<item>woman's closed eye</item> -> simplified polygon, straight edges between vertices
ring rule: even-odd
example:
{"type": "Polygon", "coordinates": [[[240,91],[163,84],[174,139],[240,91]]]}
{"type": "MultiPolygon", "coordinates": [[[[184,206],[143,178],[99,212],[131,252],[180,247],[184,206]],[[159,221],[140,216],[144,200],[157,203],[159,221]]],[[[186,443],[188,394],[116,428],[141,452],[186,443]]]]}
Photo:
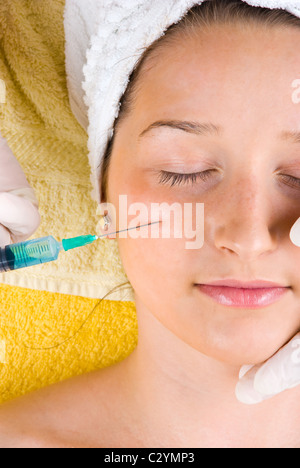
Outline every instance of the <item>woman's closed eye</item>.
{"type": "Polygon", "coordinates": [[[285,184],[293,188],[300,189],[300,179],[292,176],[288,175],[279,174],[285,184]]]}
{"type": "MultiPolygon", "coordinates": [[[[195,184],[200,181],[204,182],[211,178],[212,174],[213,173],[218,171],[215,169],[211,169],[205,171],[193,173],[179,173],[167,171],[159,171],[159,184],[169,184],[172,188],[172,186],[188,184],[195,184]]],[[[290,175],[279,174],[284,184],[292,188],[300,189],[300,178],[297,178],[290,175]]]]}
{"type": "Polygon", "coordinates": [[[199,180],[204,181],[208,180],[213,172],[217,172],[214,168],[213,170],[208,170],[201,172],[186,174],[188,173],[179,173],[164,171],[159,171],[159,184],[170,184],[172,188],[172,186],[185,184],[189,183],[194,184],[198,182],[199,180]]]}

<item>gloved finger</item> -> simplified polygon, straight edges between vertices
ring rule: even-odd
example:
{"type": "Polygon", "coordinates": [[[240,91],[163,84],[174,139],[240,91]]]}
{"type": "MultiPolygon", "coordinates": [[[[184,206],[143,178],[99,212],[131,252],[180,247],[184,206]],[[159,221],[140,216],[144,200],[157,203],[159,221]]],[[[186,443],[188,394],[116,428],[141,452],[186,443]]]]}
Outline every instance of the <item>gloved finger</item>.
{"type": "Polygon", "coordinates": [[[37,208],[33,205],[31,201],[25,198],[9,193],[0,193],[0,223],[8,229],[11,233],[12,241],[17,242],[24,240],[31,236],[37,229],[40,223],[40,216],[37,208]]]}
{"type": "Polygon", "coordinates": [[[4,247],[7,245],[11,244],[12,240],[11,241],[11,236],[9,230],[2,225],[0,225],[0,247],[4,247]]]}
{"type": "Polygon", "coordinates": [[[22,187],[22,188],[6,191],[6,193],[10,193],[10,194],[24,198],[28,200],[37,208],[39,207],[39,203],[35,195],[35,194],[34,190],[30,187],[22,187]]]}
{"type": "Polygon", "coordinates": [[[277,394],[287,389],[300,385],[300,332],[293,339],[282,348],[264,364],[260,368],[255,375],[254,384],[254,388],[260,393],[266,396],[277,394]]]}
{"type": "Polygon", "coordinates": [[[243,365],[240,370],[239,373],[239,379],[241,379],[250,369],[254,367],[254,365],[243,365]]]}
{"type": "Polygon", "coordinates": [[[240,379],[236,386],[235,391],[236,397],[241,403],[250,404],[255,404],[266,400],[283,391],[300,385],[300,332],[292,340],[269,359],[265,363],[254,366],[242,366],[240,373],[240,379]],[[247,367],[251,369],[247,372],[247,367]]]}
{"type": "Polygon", "coordinates": [[[292,227],[289,235],[291,240],[293,244],[299,247],[300,247],[300,219],[299,217],[292,227]]]}
{"type": "Polygon", "coordinates": [[[259,392],[258,392],[254,386],[254,382],[255,376],[257,372],[261,365],[256,365],[254,366],[244,366],[247,367],[251,367],[249,371],[243,374],[240,370],[240,375],[241,377],[238,382],[235,388],[235,394],[237,399],[242,403],[250,405],[252,404],[256,404],[261,402],[265,399],[263,395],[259,392]]]}
{"type": "Polygon", "coordinates": [[[30,187],[25,175],[18,161],[14,155],[8,144],[6,139],[2,137],[0,132],[0,165],[1,169],[0,174],[0,185],[1,191],[6,192],[15,189],[26,187],[30,187]]]}

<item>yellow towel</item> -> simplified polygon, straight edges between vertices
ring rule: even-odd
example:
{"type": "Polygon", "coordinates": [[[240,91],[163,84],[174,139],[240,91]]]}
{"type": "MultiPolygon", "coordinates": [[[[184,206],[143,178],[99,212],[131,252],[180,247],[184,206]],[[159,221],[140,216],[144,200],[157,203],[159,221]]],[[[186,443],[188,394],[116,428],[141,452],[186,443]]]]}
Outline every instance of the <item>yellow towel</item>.
{"type": "MultiPolygon", "coordinates": [[[[27,347],[40,348],[51,347],[71,336],[79,328],[102,297],[115,287],[127,281],[120,259],[116,240],[100,240],[90,246],[69,252],[62,252],[57,262],[0,275],[1,314],[0,339],[0,403],[53,382],[87,371],[107,366],[125,358],[137,344],[137,324],[132,288],[122,289],[102,302],[75,336],[57,348],[49,350],[34,350],[27,347]]],[[[0,103],[0,129],[21,164],[39,200],[42,224],[33,237],[52,235],[58,239],[94,233],[98,221],[95,215],[96,205],[90,196],[91,190],[87,152],[87,136],[74,117],[69,106],[64,59],[64,33],[63,22],[64,0],[0,0],[0,79],[6,90],[6,103],[0,103]]]]}

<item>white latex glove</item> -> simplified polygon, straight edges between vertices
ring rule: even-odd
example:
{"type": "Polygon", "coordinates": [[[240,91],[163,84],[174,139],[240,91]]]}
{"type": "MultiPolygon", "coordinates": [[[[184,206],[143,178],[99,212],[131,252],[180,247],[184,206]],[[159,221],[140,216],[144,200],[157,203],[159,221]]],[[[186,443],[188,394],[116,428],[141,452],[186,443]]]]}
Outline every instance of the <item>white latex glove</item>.
{"type": "MultiPolygon", "coordinates": [[[[239,376],[239,380],[235,390],[236,396],[239,401],[246,404],[255,404],[270,398],[275,395],[283,391],[300,385],[300,333],[299,333],[268,360],[262,364],[254,366],[242,366],[239,376]]],[[[293,244],[300,247],[300,217],[293,226],[290,232],[290,238],[293,244]]]]}
{"type": "Polygon", "coordinates": [[[6,140],[0,134],[0,247],[28,239],[36,230],[39,226],[40,222],[40,216],[38,210],[38,203],[33,190],[30,186],[22,169],[9,147],[6,140]]]}
{"type": "Polygon", "coordinates": [[[294,387],[300,385],[300,332],[293,339],[268,360],[264,364],[253,366],[242,366],[240,373],[240,378],[235,391],[237,399],[241,402],[247,404],[255,404],[270,398],[275,395],[283,391],[294,387]]]}

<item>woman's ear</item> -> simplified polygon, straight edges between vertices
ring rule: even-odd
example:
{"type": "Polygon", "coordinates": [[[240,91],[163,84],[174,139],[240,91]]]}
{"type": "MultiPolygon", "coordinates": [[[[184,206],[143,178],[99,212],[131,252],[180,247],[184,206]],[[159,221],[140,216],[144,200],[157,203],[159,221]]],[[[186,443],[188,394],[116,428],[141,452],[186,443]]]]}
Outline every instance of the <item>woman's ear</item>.
{"type": "Polygon", "coordinates": [[[96,213],[100,218],[96,228],[96,234],[100,237],[112,239],[116,238],[115,230],[116,232],[116,211],[114,205],[107,203],[102,203],[98,205],[96,213]]]}

